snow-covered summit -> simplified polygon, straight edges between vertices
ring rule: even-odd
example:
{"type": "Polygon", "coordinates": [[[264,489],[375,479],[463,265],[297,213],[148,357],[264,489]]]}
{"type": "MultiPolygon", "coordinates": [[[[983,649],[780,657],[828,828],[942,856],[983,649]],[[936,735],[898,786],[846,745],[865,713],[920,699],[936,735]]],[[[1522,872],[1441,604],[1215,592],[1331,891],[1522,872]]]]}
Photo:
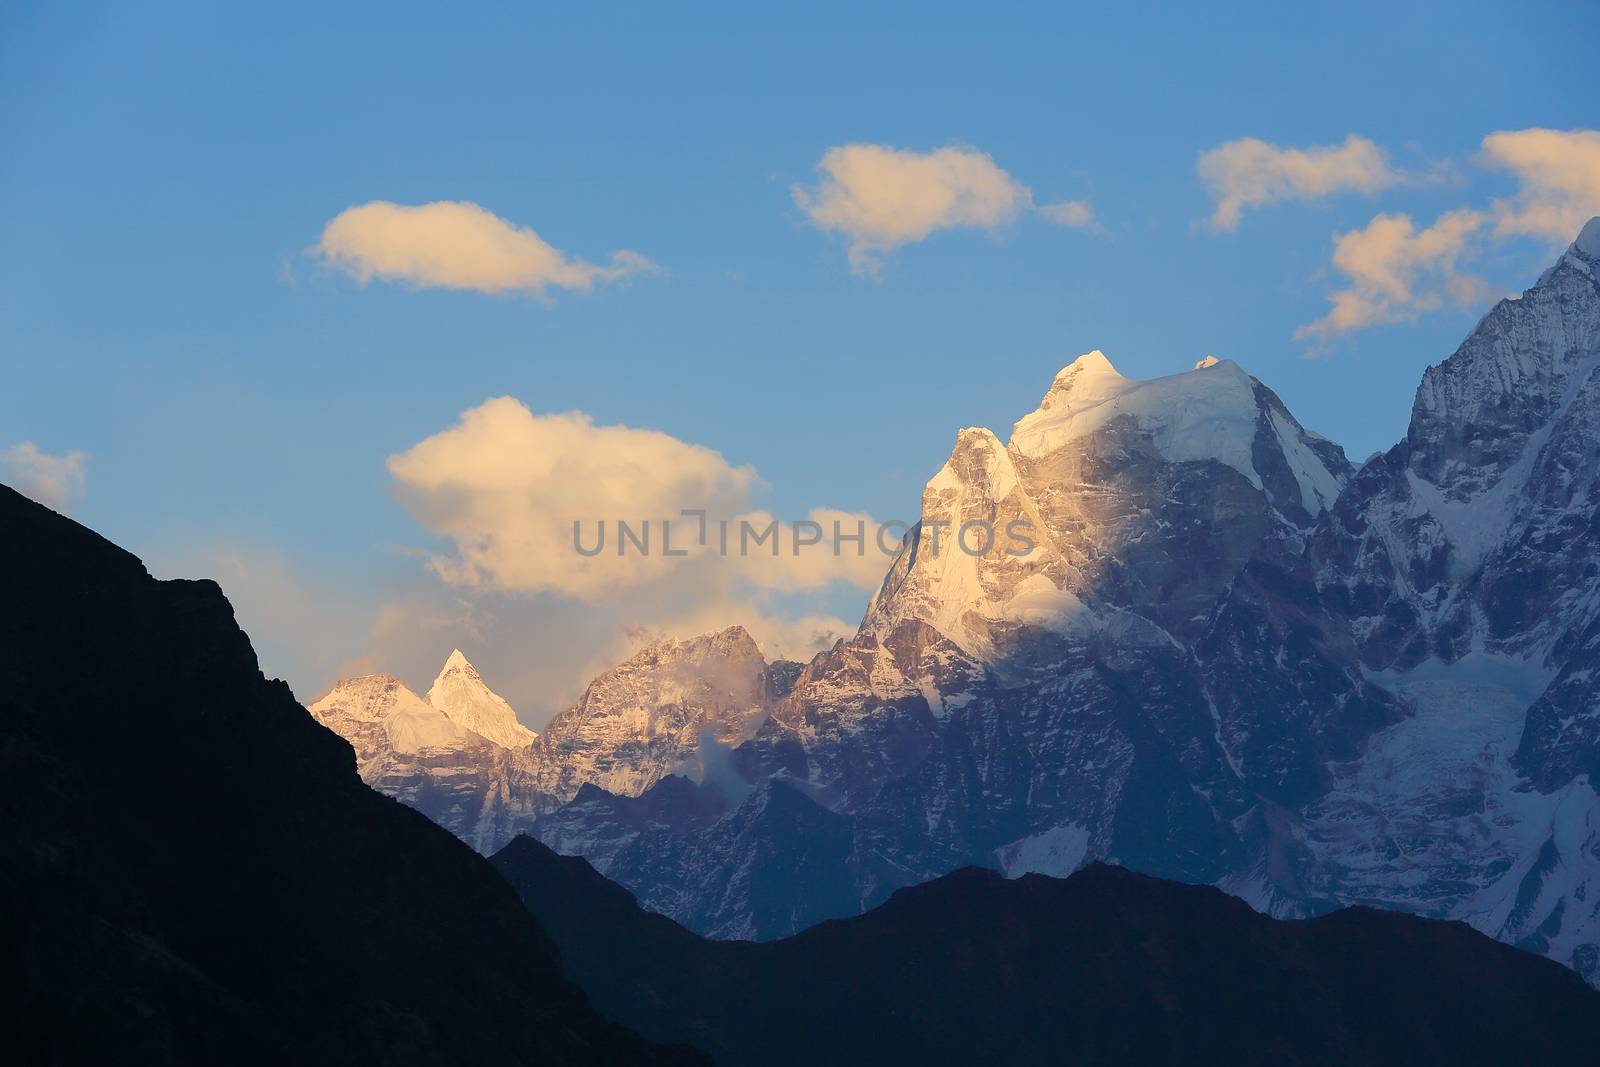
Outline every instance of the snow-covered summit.
{"type": "Polygon", "coordinates": [[[974,660],[992,662],[1017,626],[1040,627],[1081,636],[1102,625],[1130,626],[1119,614],[1128,608],[1174,632],[1191,632],[1260,538],[1277,528],[1304,530],[1335,501],[1350,468],[1338,447],[1303,428],[1273,393],[1231,361],[1208,357],[1187,372],[1145,381],[1127,378],[1098,349],[1080,356],[1056,374],[1038,407],[1015,424],[1008,446],[986,428],[961,429],[949,458],[924,488],[920,524],[867,609],[861,631],[884,645],[908,624],[928,626],[974,660]]]}
{"type": "Polygon", "coordinates": [[[1075,359],[1057,374],[1040,404],[1039,411],[1082,410],[1117,394],[1130,384],[1101,351],[1096,349],[1075,359]]]}
{"type": "Polygon", "coordinates": [[[456,649],[451,654],[427,694],[427,702],[457,724],[506,748],[521,748],[531,743],[538,734],[520,723],[512,706],[486,685],[477,671],[460,650],[456,649]]]}
{"type": "Polygon", "coordinates": [[[378,743],[378,733],[387,738],[386,746],[396,753],[413,754],[431,750],[447,750],[484,740],[505,748],[525,748],[537,735],[521,725],[509,704],[487,687],[476,670],[459,650],[454,650],[424,699],[391,674],[375,674],[340,680],[327,695],[308,707],[314,717],[356,744],[358,734],[368,743],[378,743]]]}
{"type": "Polygon", "coordinates": [[[1258,382],[1233,361],[1207,356],[1187,372],[1143,381],[1124,378],[1098,350],[1080,358],[1059,374],[1040,406],[1013,426],[1011,448],[1023,456],[1042,458],[1070,442],[1127,421],[1148,437],[1163,459],[1169,462],[1216,460],[1242,473],[1259,489],[1265,486],[1264,472],[1258,469],[1258,430],[1263,426],[1276,440],[1299,487],[1300,505],[1312,516],[1329,506],[1339,493],[1340,477],[1311,443],[1320,439],[1307,433],[1279,403],[1269,405],[1258,382]]]}
{"type": "Polygon", "coordinates": [[[342,680],[325,696],[307,708],[315,719],[355,743],[358,735],[371,742],[381,733],[388,746],[394,753],[413,754],[427,750],[458,748],[476,736],[418,696],[393,675],[377,674],[342,680]]]}

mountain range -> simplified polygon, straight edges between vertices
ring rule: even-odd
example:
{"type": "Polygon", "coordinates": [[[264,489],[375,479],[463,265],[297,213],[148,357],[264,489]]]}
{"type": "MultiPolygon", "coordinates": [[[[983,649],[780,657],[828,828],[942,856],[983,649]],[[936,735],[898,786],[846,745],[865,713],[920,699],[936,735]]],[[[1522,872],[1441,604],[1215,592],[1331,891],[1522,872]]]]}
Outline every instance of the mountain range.
{"type": "MultiPolygon", "coordinates": [[[[16,1016],[6,1045],[14,1062],[62,1064],[635,1064],[708,1062],[734,1064],[1022,1061],[1322,1064],[1408,1061],[1420,1052],[1455,1063],[1578,1062],[1589,1054],[1600,996],[1559,965],[1493,942],[1465,926],[1353,908],[1309,923],[1272,920],[1214,888],[1177,885],[1094,863],[1067,881],[966,869],[897,894],[869,913],[771,943],[708,941],[649,911],[587,864],[521,835],[488,861],[427,819],[362,784],[351,747],[306,714],[283,683],[267,680],[214,582],[153,580],[136,558],[8,488],[0,494],[0,753],[7,818],[0,826],[0,981],[16,1016]]],[[[376,686],[367,705],[346,705],[350,722],[393,704],[397,742],[460,745],[467,721],[502,731],[501,704],[478,699],[470,671],[453,661],[427,703],[376,686]]],[[[668,776],[646,793],[683,790],[668,776]]],[[[772,811],[798,793],[777,786],[772,811]]]]}
{"type": "Polygon", "coordinates": [[[1422,376],[1405,439],[1359,465],[1295,419],[1277,395],[1233,362],[1209,357],[1171,377],[1130,381],[1097,351],[1071,362],[1003,442],[988,429],[966,428],[922,495],[921,514],[853,635],[803,665],[767,662],[742,628],[651,645],[598,679],[536,738],[479,728],[388,678],[343,681],[312,712],[353,742],[364,779],[420,808],[487,854],[525,831],[628,887],[643,905],[709,937],[771,939],[872,908],[900,890],[972,865],[1061,876],[1099,859],[1172,880],[1216,885],[1275,917],[1307,917],[1358,904],[1465,921],[1493,937],[1550,956],[1600,985],[1600,510],[1600,218],[1528,290],[1493,306],[1454,353],[1422,376]],[[949,532],[975,521],[1028,524],[1038,544],[1029,554],[951,551],[949,532]]]}

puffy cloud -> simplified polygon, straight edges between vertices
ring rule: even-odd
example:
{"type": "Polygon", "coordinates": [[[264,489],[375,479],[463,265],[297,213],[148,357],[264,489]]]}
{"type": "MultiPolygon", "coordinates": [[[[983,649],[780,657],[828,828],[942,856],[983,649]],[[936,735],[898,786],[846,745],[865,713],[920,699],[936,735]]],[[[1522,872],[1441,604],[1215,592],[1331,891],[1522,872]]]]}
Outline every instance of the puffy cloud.
{"type": "Polygon", "coordinates": [[[1384,150],[1370,140],[1352,134],[1340,145],[1285,148],[1254,138],[1235,139],[1200,154],[1196,169],[1217,205],[1208,222],[1213,230],[1230,231],[1236,228],[1245,210],[1287,200],[1320,198],[1349,191],[1373,194],[1408,179],[1392,167],[1384,150]]]}
{"type": "MultiPolygon", "coordinates": [[[[849,257],[854,273],[876,275],[883,255],[900,246],[920,241],[939,230],[963,228],[993,230],[1009,223],[1034,205],[1032,190],[995,164],[990,156],[974,149],[949,147],[927,152],[897,149],[882,145],[854,144],[830,148],[815,167],[821,176],[817,187],[792,186],[793,200],[817,227],[841,233],[850,239],[849,257]]],[[[1042,206],[1040,211],[1057,224],[1081,226],[1093,219],[1088,205],[1080,201],[1042,206]]]]}
{"type": "Polygon", "coordinates": [[[1328,297],[1334,306],[1326,316],[1296,329],[1295,339],[1327,339],[1367,326],[1410,319],[1450,302],[1466,306],[1493,296],[1486,282],[1457,269],[1471,239],[1490,221],[1487,214],[1466,209],[1443,213],[1430,227],[1419,231],[1408,214],[1379,214],[1363,229],[1336,235],[1334,266],[1350,283],[1328,297]]]}
{"type": "Polygon", "coordinates": [[[1600,213],[1600,131],[1584,130],[1563,131],[1535,128],[1491,133],[1482,143],[1482,162],[1489,166],[1512,171],[1523,185],[1514,199],[1495,202],[1494,208],[1497,235],[1533,235],[1561,242],[1570,241],[1590,218],[1600,213]]]}
{"type": "Polygon", "coordinates": [[[464,413],[457,424],[388,459],[396,497],[425,529],[452,542],[454,553],[432,555],[429,568],[450,584],[521,593],[552,593],[595,602],[690,575],[701,588],[727,590],[734,584],[778,593],[822,589],[840,580],[864,589],[877,586],[889,559],[876,548],[876,523],[868,516],[819,508],[795,523],[781,522],[751,505],[760,481],[752,468],[731,465],[720,453],[655,430],[596,425],[583,413],[536,415],[516,399],[500,396],[464,413]],[[864,528],[864,546],[848,540],[835,552],[835,525],[848,537],[864,528]]]}
{"type": "Polygon", "coordinates": [[[586,293],[596,282],[610,282],[658,269],[650,259],[631,251],[618,251],[604,267],[566,256],[530,228],[517,226],[469,202],[442,201],[413,206],[374,201],[346,209],[327,224],[313,252],[363,284],[374,278],[425,287],[474,290],[489,293],[524,292],[542,296],[551,286],[586,293]]]}
{"type": "Polygon", "coordinates": [[[77,450],[61,455],[52,455],[41,451],[29,440],[0,449],[0,471],[5,481],[23,494],[59,512],[65,513],[81,494],[84,486],[84,468],[88,456],[77,450]]]}
{"type": "Polygon", "coordinates": [[[711,515],[726,516],[744,509],[757,482],[753,469],[731,465],[718,453],[657,431],[618,426],[598,426],[580,412],[535,416],[523,403],[500,396],[464,413],[457,424],[388,459],[397,498],[426,529],[455,543],[455,556],[434,556],[430,566],[449,582],[528,592],[555,592],[583,599],[607,596],[618,588],[648,583],[679,565],[680,557],[664,555],[658,528],[650,552],[619,556],[615,550],[618,519],[640,532],[645,522],[677,517],[684,508],[706,508],[711,515]],[[573,523],[580,523],[586,546],[592,544],[603,520],[608,534],[607,549],[591,557],[575,550],[573,523]]]}

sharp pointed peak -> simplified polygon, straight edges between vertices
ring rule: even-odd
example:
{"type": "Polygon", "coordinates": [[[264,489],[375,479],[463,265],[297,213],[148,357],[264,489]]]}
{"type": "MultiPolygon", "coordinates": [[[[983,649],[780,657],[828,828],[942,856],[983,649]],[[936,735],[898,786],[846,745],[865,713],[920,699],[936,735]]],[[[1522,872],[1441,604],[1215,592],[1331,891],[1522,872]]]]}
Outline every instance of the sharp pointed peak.
{"type": "Polygon", "coordinates": [[[1073,372],[1095,374],[1107,374],[1122,377],[1120,373],[1101,350],[1096,349],[1076,357],[1055,376],[1058,381],[1073,372]]]}
{"type": "Polygon", "coordinates": [[[456,648],[451,652],[444,665],[444,670],[448,670],[454,668],[471,667],[471,664],[460,649],[456,648]]]}
{"type": "Polygon", "coordinates": [[[1096,349],[1078,357],[1056,374],[1040,405],[1039,411],[1073,408],[1097,402],[1128,388],[1134,384],[1120,373],[1100,350],[1096,349]]]}

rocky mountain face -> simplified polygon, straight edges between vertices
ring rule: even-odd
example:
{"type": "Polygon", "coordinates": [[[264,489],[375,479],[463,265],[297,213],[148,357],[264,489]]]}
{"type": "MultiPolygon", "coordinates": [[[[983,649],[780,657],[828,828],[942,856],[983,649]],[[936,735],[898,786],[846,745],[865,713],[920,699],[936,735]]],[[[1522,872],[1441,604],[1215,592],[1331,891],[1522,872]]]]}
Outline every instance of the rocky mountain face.
{"type": "MultiPolygon", "coordinates": [[[[266,680],[220,589],[210,581],[157,581],[130,555],[70,521],[0,486],[0,754],[0,793],[7,815],[0,827],[0,973],[13,1016],[6,1045],[12,1062],[63,1064],[502,1064],[699,1062],[694,1053],[659,1049],[595,1013],[579,989],[564,979],[554,946],[487,862],[430,821],[366,787],[356,775],[350,746],[311,720],[284,684],[266,680]]],[[[411,720],[428,721],[408,705],[396,735],[412,741],[411,720]]]]}
{"type": "Polygon", "coordinates": [[[1288,817],[1261,821],[1258,863],[1229,884],[1263,906],[1290,912],[1311,899],[1355,900],[1465,919],[1488,933],[1560,959],[1600,983],[1600,806],[1596,797],[1600,734],[1596,618],[1600,608],[1600,494],[1595,493],[1600,438],[1600,222],[1596,219],[1532,289],[1491,309],[1454,355],[1424,374],[1405,441],[1366,464],[1297,559],[1255,559],[1223,608],[1206,650],[1225,730],[1284,690],[1296,708],[1366,703],[1362,685],[1380,688],[1406,715],[1324,769],[1321,788],[1288,817]],[[1293,665],[1273,677],[1267,665],[1293,665]],[[1239,655],[1255,669],[1235,670],[1239,655]]]}
{"type": "Polygon", "coordinates": [[[687,640],[664,639],[648,644],[627,661],[593,680],[577,703],[551,720],[532,753],[541,792],[564,801],[573,797],[582,784],[592,784],[616,794],[637,795],[670,773],[701,765],[702,747],[729,749],[745,742],[765,717],[766,709],[787,685],[784,664],[769,666],[749,632],[738,626],[687,640]]]}
{"type": "Polygon", "coordinates": [[[840,1063],[1150,1063],[1313,1064],[1390,1063],[1425,1049],[1430,1061],[1467,1064],[1583,1062],[1593,1057],[1593,1024],[1600,997],[1571,972],[1458,925],[1356,907],[1304,922],[1273,921],[1214,888],[1176,884],[1095,863],[1062,881],[1034,874],[1013,880],[972,867],[897,893],[872,911],[772,942],[710,941],[640,906],[627,891],[601,877],[581,858],[562,856],[522,836],[492,859],[555,941],[570,972],[601,1009],[657,1040],[694,1043],[728,1065],[840,1063]]]}
{"type": "Polygon", "coordinates": [[[1454,355],[1425,373],[1405,440],[1353,471],[1338,447],[1300,425],[1273,392],[1231,362],[1207,358],[1187,372],[1145,382],[1126,379],[1097,351],[1069,364],[1004,443],[987,429],[962,430],[857,633],[802,667],[767,665],[742,630],[653,647],[603,677],[528,748],[490,807],[517,812],[483,832],[461,815],[448,824],[487,851],[521,828],[594,863],[653,907],[710,936],[770,938],[873,906],[897,890],[972,864],[1058,875],[1100,858],[1178,880],[1219,884],[1273,915],[1310,915],[1355,902],[1464,920],[1490,935],[1547,954],[1600,984],[1600,560],[1594,541],[1600,528],[1600,220],[1529,291],[1492,308],[1454,355]]]}

